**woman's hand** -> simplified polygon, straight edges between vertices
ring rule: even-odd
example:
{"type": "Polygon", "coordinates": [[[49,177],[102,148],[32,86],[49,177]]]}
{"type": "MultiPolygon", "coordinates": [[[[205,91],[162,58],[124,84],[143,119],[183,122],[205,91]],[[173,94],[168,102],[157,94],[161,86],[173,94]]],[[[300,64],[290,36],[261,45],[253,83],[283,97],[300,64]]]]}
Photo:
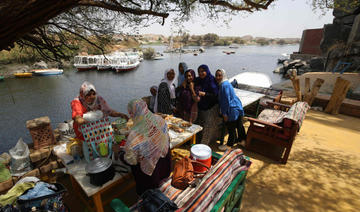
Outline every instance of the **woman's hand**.
{"type": "Polygon", "coordinates": [[[115,117],[120,117],[124,119],[129,120],[129,117],[125,114],[119,112],[113,111],[112,111],[110,115],[110,116],[115,117]]]}
{"type": "Polygon", "coordinates": [[[201,97],[206,95],[206,93],[202,91],[199,91],[199,96],[201,97]]]}
{"type": "Polygon", "coordinates": [[[74,120],[74,122],[78,124],[79,125],[81,125],[87,123],[87,122],[84,118],[79,115],[77,115],[74,120]]]}

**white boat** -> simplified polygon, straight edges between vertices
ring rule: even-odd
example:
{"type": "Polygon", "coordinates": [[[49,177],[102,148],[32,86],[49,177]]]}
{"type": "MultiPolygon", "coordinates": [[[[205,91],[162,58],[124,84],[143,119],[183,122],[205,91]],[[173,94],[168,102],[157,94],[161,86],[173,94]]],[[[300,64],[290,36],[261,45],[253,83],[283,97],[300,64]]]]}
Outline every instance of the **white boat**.
{"type": "Polygon", "coordinates": [[[252,86],[254,86],[266,88],[270,88],[272,84],[272,82],[268,75],[258,72],[243,72],[229,79],[229,82],[233,82],[234,79],[236,79],[237,83],[240,84],[252,86]]]}
{"type": "Polygon", "coordinates": [[[113,56],[106,56],[100,55],[102,56],[99,56],[97,63],[97,70],[101,71],[110,70],[113,68],[112,66],[114,58],[113,56]]]}
{"type": "Polygon", "coordinates": [[[61,69],[53,68],[51,69],[36,69],[32,70],[32,72],[34,75],[41,76],[56,75],[58,75],[63,74],[63,70],[61,69]]]}
{"type": "Polygon", "coordinates": [[[112,66],[116,71],[117,72],[121,72],[133,70],[137,68],[139,66],[140,62],[137,58],[130,58],[126,56],[122,56],[124,57],[116,57],[112,66]]]}
{"type": "Polygon", "coordinates": [[[98,61],[101,57],[97,55],[91,55],[89,56],[75,56],[74,59],[74,65],[77,69],[78,71],[95,70],[97,69],[98,61]]]}
{"type": "Polygon", "coordinates": [[[158,52],[157,52],[153,58],[153,60],[160,60],[164,59],[164,55],[158,52]]]}

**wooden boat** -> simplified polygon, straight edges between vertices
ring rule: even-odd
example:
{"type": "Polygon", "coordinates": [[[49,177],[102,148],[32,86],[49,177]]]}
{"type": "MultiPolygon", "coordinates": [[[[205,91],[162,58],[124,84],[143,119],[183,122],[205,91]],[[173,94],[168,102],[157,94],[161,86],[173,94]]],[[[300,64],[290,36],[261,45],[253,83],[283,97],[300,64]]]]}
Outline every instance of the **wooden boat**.
{"type": "Polygon", "coordinates": [[[35,74],[33,75],[41,76],[56,75],[58,75],[63,74],[63,70],[61,69],[54,68],[52,69],[36,69],[31,71],[35,74]]]}
{"type": "Polygon", "coordinates": [[[33,76],[34,75],[30,72],[25,72],[21,73],[14,73],[14,76],[18,78],[28,78],[33,76]]]}

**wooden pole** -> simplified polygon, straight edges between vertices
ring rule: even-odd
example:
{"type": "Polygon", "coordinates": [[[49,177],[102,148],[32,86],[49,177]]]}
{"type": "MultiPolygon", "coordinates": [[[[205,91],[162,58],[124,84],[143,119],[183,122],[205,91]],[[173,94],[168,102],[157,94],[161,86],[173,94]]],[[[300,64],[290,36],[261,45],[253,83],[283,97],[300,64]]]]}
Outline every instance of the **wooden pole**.
{"type": "Polygon", "coordinates": [[[340,77],[338,77],[335,84],[332,96],[331,96],[328,104],[325,110],[325,112],[333,114],[338,114],[341,105],[346,96],[347,92],[349,89],[351,84],[350,81],[343,79],[340,77]]]}
{"type": "Polygon", "coordinates": [[[307,78],[305,80],[305,91],[304,100],[302,100],[306,102],[310,105],[308,106],[311,106],[320,88],[324,82],[324,80],[319,78],[317,78],[315,82],[314,81],[313,85],[311,89],[311,93],[309,88],[310,86],[310,80],[311,79],[307,78]]]}
{"type": "Polygon", "coordinates": [[[296,94],[297,100],[297,101],[301,101],[302,99],[302,97],[300,87],[300,82],[299,78],[295,77],[292,77],[290,78],[293,84],[294,89],[296,94]]]}

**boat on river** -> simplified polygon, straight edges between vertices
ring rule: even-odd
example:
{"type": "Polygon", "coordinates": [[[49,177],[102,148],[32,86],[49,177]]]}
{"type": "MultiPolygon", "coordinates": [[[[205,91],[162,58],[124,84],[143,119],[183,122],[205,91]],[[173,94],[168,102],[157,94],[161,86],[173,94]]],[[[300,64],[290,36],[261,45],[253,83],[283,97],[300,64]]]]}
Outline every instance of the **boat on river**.
{"type": "Polygon", "coordinates": [[[42,76],[55,75],[59,75],[63,74],[63,70],[61,69],[54,68],[50,69],[35,69],[31,71],[35,74],[33,75],[42,76]]]}
{"type": "Polygon", "coordinates": [[[17,73],[14,73],[14,76],[17,78],[28,78],[33,76],[33,73],[29,72],[21,72],[17,73]]]}
{"type": "Polygon", "coordinates": [[[115,63],[111,66],[119,73],[120,72],[130,71],[135,69],[139,66],[140,62],[137,58],[130,58],[126,56],[124,57],[118,57],[115,59],[115,63]]]}
{"type": "Polygon", "coordinates": [[[100,56],[96,55],[92,55],[88,56],[75,56],[74,59],[74,65],[77,69],[79,71],[96,70],[98,65],[98,62],[100,58],[100,56]]]}
{"type": "Polygon", "coordinates": [[[251,86],[253,86],[265,88],[270,88],[272,84],[272,82],[269,76],[263,73],[257,72],[243,72],[229,79],[229,82],[234,82],[232,81],[236,80],[237,84],[241,84],[251,86]]]}
{"type": "Polygon", "coordinates": [[[153,58],[153,60],[160,60],[164,59],[164,55],[162,53],[158,52],[157,52],[153,58]]]}

